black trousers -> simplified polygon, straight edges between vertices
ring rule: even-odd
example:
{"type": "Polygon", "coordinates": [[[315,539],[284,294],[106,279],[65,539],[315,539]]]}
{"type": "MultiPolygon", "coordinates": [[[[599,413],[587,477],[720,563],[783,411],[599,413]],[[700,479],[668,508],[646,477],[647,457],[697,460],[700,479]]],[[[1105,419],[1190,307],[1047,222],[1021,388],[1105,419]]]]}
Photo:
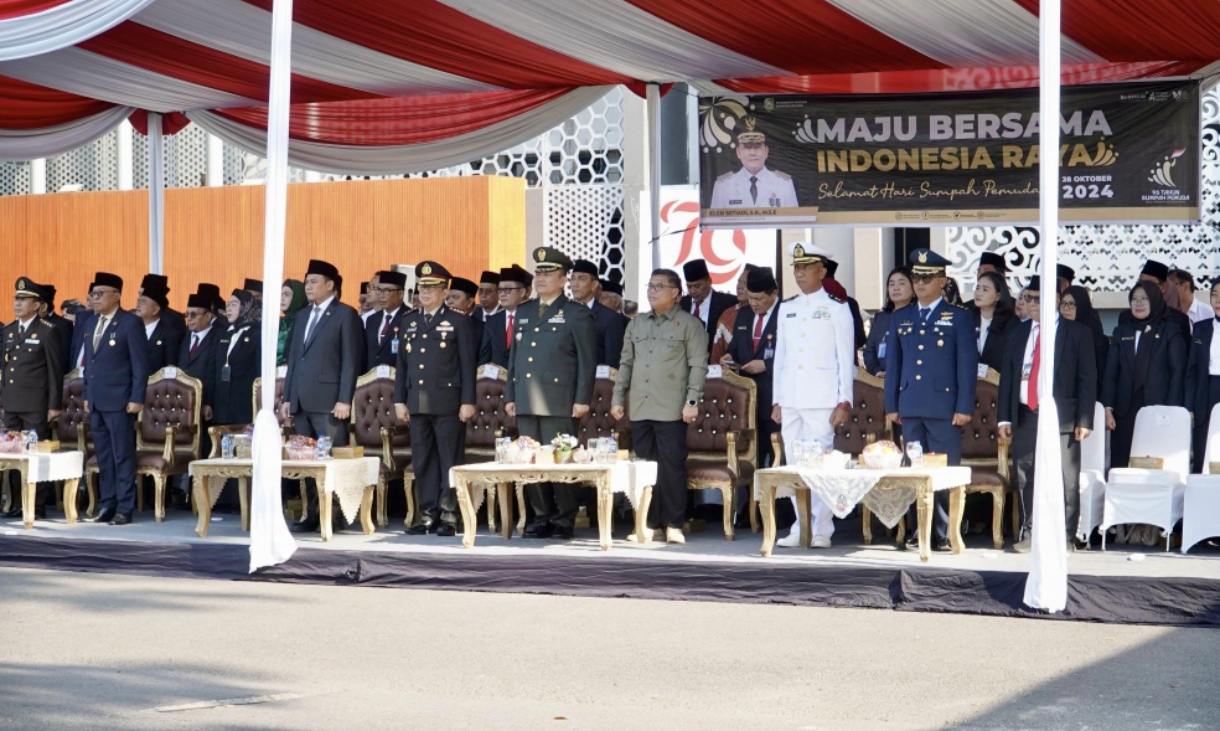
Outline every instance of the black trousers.
{"type": "MultiPolygon", "coordinates": [[[[1034,502],[1037,429],[1037,414],[1021,404],[1013,425],[1012,453],[1022,514],[1022,529],[1026,534],[1032,527],[1032,513],[1034,502]]],[[[1070,432],[1058,434],[1062,465],[1062,476],[1064,484],[1065,516],[1065,528],[1068,535],[1075,535],[1079,516],[1079,478],[1081,463],[1081,445],[1070,432]]]]}
{"type": "Polygon", "coordinates": [[[136,501],[136,476],[135,467],[136,443],[134,431],[136,416],[125,411],[105,411],[91,410],[90,415],[90,426],[99,466],[100,489],[97,510],[102,511],[114,509],[118,514],[130,514],[134,512],[136,501]]]}
{"type": "Polygon", "coordinates": [[[419,495],[420,515],[455,525],[458,521],[456,492],[448,483],[450,467],[463,464],[465,437],[465,427],[456,414],[448,415],[412,414],[410,420],[410,436],[412,455],[412,466],[419,495]]]}
{"type": "MultiPolygon", "coordinates": [[[[348,446],[347,422],[338,420],[328,412],[313,412],[299,411],[293,415],[295,433],[315,439],[328,436],[332,441],[332,446],[348,446]]],[[[308,504],[308,515],[314,517],[318,516],[317,508],[318,498],[316,481],[312,478],[307,478],[304,483],[308,504]]]]}
{"type": "MultiPolygon", "coordinates": [[[[6,431],[18,431],[25,432],[33,429],[37,434],[40,441],[50,439],[50,431],[47,421],[47,415],[45,411],[38,413],[4,413],[3,426],[6,431]]],[[[11,507],[21,506],[22,491],[26,488],[21,483],[20,474],[16,469],[9,472],[10,492],[13,502],[11,507]]],[[[35,499],[35,507],[44,505],[48,483],[38,483],[35,499]]]]}
{"type": "MultiPolygon", "coordinates": [[[[960,427],[953,426],[951,419],[936,419],[917,417],[901,417],[902,421],[904,445],[919,441],[924,453],[938,453],[946,455],[948,465],[960,465],[962,432],[960,427]]],[[[948,516],[949,497],[947,489],[934,493],[934,510],[933,521],[935,538],[948,538],[949,521],[948,516]]],[[[913,505],[909,510],[907,524],[912,528],[911,535],[918,536],[918,519],[917,506],[913,505]]]]}
{"type": "Polygon", "coordinates": [[[1131,452],[1135,422],[1139,411],[1143,406],[1150,405],[1145,402],[1144,390],[1142,387],[1134,392],[1129,411],[1124,415],[1115,414],[1116,428],[1111,434],[1110,443],[1110,468],[1128,466],[1131,452]]]}
{"type": "MultiPolygon", "coordinates": [[[[1192,457],[1192,472],[1200,474],[1207,474],[1208,466],[1204,464],[1211,411],[1220,400],[1220,376],[1208,376],[1208,399],[1206,411],[1202,414],[1196,413],[1194,417],[1194,429],[1192,437],[1193,444],[1192,457]]],[[[1220,455],[1213,455],[1213,460],[1220,459],[1220,455]]]]}
{"type": "MultiPolygon", "coordinates": [[[[533,524],[550,523],[559,527],[572,528],[579,506],[580,488],[572,485],[545,483],[537,483],[526,486],[527,497],[534,515],[533,524]]],[[[576,421],[570,417],[517,415],[518,435],[531,437],[543,445],[548,445],[554,437],[562,433],[576,435],[576,421]]]]}
{"type": "Polygon", "coordinates": [[[687,424],[682,421],[633,421],[632,425],[632,445],[639,459],[658,462],[657,483],[654,487],[647,522],[649,528],[683,528],[687,503],[687,476],[686,463],[688,452],[686,444],[687,424]]]}

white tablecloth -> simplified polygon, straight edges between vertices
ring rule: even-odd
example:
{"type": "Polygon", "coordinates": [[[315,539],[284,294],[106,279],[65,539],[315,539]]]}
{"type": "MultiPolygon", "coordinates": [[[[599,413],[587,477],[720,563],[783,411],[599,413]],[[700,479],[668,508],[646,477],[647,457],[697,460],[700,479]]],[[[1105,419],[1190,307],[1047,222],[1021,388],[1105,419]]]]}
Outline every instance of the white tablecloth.
{"type": "Polygon", "coordinates": [[[522,482],[521,478],[529,477],[528,482],[595,482],[599,473],[609,470],[611,493],[624,493],[634,508],[638,508],[645,487],[652,487],[656,483],[658,467],[656,462],[636,460],[632,461],[621,461],[611,464],[569,464],[551,465],[491,463],[468,464],[450,469],[449,479],[451,488],[457,486],[456,470],[461,470],[468,475],[471,482],[471,497],[476,510],[483,504],[485,487],[510,480],[504,478],[511,476],[517,482],[522,482]]]}
{"type": "MultiPolygon", "coordinates": [[[[282,465],[283,474],[292,475],[302,468],[325,468],[324,478],[319,482],[319,488],[327,495],[338,496],[340,508],[348,524],[353,523],[358,517],[365,488],[377,484],[380,460],[374,456],[355,459],[333,459],[314,461],[283,460],[282,465]]],[[[252,471],[253,461],[249,459],[219,459],[196,460],[190,464],[190,475],[194,475],[197,466],[216,465],[230,467],[240,467],[252,471]]],[[[214,504],[223,485],[224,480],[212,480],[209,489],[209,497],[214,504]]]]}
{"type": "Polygon", "coordinates": [[[20,460],[27,462],[27,481],[31,483],[79,479],[83,473],[83,452],[74,450],[66,452],[42,453],[0,453],[0,460],[20,460]]]}
{"type": "MultiPolygon", "coordinates": [[[[915,489],[908,487],[872,492],[874,487],[885,477],[931,477],[933,490],[940,491],[970,484],[971,468],[960,466],[924,469],[899,468],[891,470],[802,468],[787,466],[756,471],[754,488],[756,499],[760,498],[759,477],[763,475],[782,475],[800,480],[842,520],[862,501],[888,527],[894,527],[916,497],[915,489]]],[[[796,489],[789,485],[776,488],[776,497],[795,496],[796,489]]]]}

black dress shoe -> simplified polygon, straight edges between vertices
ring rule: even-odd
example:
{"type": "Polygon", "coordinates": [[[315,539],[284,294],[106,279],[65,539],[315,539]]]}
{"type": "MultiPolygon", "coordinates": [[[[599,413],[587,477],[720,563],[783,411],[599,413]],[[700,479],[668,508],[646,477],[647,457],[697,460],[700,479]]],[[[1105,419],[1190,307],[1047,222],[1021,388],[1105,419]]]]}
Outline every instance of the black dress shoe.
{"type": "Polygon", "coordinates": [[[132,524],[132,514],[116,514],[108,524],[118,526],[132,524]]]}
{"type": "Polygon", "coordinates": [[[13,505],[10,510],[0,513],[0,518],[8,519],[21,518],[23,513],[20,498],[12,499],[13,505]]]}
{"type": "Polygon", "coordinates": [[[555,528],[548,523],[538,523],[527,527],[523,533],[523,537],[528,538],[538,538],[542,539],[549,538],[553,535],[555,528]]]}
{"type": "Polygon", "coordinates": [[[417,521],[406,529],[405,532],[408,535],[426,535],[437,532],[438,524],[432,517],[427,517],[417,521]]]}
{"type": "Polygon", "coordinates": [[[934,543],[934,550],[941,552],[948,552],[952,551],[952,545],[950,540],[947,536],[942,538],[937,538],[934,543]]]}
{"type": "Polygon", "coordinates": [[[38,520],[47,520],[46,506],[38,506],[35,510],[34,518],[38,520]]]}
{"type": "Polygon", "coordinates": [[[903,549],[907,551],[919,551],[919,542],[918,537],[913,535],[905,538],[903,545],[903,549]]]}
{"type": "Polygon", "coordinates": [[[293,523],[290,527],[290,531],[294,533],[312,533],[318,531],[320,523],[316,517],[314,518],[310,518],[304,521],[300,521],[293,523]]]}
{"type": "Polygon", "coordinates": [[[116,514],[116,510],[112,508],[103,510],[97,513],[92,517],[83,518],[82,522],[93,523],[108,523],[113,520],[116,514]]]}
{"type": "Polygon", "coordinates": [[[457,533],[457,528],[454,523],[442,522],[436,530],[436,535],[442,537],[454,537],[457,533]]]}
{"type": "Polygon", "coordinates": [[[572,540],[574,537],[574,531],[573,527],[553,526],[551,537],[558,540],[572,540]]]}

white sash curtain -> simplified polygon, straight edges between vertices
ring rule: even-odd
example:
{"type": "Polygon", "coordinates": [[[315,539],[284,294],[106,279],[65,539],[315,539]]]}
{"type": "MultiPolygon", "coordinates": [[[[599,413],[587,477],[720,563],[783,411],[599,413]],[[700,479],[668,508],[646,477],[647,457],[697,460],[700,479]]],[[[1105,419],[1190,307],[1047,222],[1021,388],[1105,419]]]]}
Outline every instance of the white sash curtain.
{"type": "Polygon", "coordinates": [[[0,129],[0,160],[13,161],[23,161],[44,158],[62,154],[91,143],[113,130],[131,115],[134,109],[130,107],[116,107],[104,112],[60,125],[36,129],[0,129]]]}
{"type": "Polygon", "coordinates": [[[151,4],[155,0],[72,0],[63,4],[34,14],[0,20],[0,61],[31,57],[71,46],[97,35],[126,20],[151,4]]]}

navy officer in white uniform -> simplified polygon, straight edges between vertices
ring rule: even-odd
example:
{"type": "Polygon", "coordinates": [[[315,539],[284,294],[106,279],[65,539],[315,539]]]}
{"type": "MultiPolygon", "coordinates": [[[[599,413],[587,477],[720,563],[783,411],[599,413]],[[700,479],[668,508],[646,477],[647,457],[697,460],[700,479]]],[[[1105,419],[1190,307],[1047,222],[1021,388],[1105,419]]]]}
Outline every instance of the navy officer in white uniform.
{"type": "Polygon", "coordinates": [[[752,208],[759,207],[782,208],[794,208],[799,206],[792,179],[789,175],[766,167],[768,149],[764,133],[755,129],[755,122],[751,116],[743,119],[744,131],[738,134],[736,144],[736,153],[743,166],[737,171],[719,176],[714,184],[710,208],[752,208]]]}
{"type": "MultiPolygon", "coordinates": [[[[821,284],[826,272],[827,253],[809,243],[795,242],[789,248],[799,294],[782,302],[779,306],[774,361],[772,419],[779,424],[787,453],[792,455],[797,441],[819,441],[826,453],[833,449],[835,428],[848,420],[852,403],[855,362],[854,323],[850,309],[844,301],[829,294],[821,284]]],[[[834,527],[832,510],[815,496],[811,501],[812,548],[830,548],[834,527]]],[[[790,534],[777,542],[780,546],[795,547],[800,545],[800,522],[804,519],[799,510],[790,534]]]]}

